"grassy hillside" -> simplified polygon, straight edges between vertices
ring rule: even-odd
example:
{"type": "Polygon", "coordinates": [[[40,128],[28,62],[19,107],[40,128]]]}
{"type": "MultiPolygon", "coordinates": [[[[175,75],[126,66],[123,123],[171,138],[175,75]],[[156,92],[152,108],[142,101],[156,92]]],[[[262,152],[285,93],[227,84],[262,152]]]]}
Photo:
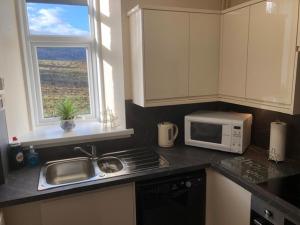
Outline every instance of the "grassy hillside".
{"type": "Polygon", "coordinates": [[[46,118],[56,116],[55,110],[57,103],[61,101],[66,98],[72,99],[77,107],[81,115],[90,113],[90,109],[89,94],[88,84],[87,65],[85,61],[78,61],[56,60],[39,60],[40,76],[42,96],[43,103],[44,115],[46,118]]]}

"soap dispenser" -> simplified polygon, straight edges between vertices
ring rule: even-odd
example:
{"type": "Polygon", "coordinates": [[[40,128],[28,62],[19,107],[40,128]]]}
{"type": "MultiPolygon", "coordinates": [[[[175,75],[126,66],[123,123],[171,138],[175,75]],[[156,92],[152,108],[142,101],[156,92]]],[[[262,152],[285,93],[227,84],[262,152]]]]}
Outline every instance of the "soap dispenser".
{"type": "Polygon", "coordinates": [[[39,163],[40,162],[38,153],[37,153],[32,145],[29,148],[29,153],[27,155],[27,165],[31,167],[37,166],[39,163]]]}

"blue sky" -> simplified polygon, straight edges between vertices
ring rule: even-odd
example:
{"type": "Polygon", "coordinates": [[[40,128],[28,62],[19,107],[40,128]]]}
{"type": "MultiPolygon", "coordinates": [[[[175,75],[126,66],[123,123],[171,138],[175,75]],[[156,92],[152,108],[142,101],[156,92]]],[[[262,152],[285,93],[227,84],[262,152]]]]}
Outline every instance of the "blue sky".
{"type": "Polygon", "coordinates": [[[79,6],[69,5],[53,4],[31,3],[27,3],[27,9],[29,24],[30,33],[33,34],[63,35],[86,35],[89,33],[88,10],[88,6],[79,6]]]}

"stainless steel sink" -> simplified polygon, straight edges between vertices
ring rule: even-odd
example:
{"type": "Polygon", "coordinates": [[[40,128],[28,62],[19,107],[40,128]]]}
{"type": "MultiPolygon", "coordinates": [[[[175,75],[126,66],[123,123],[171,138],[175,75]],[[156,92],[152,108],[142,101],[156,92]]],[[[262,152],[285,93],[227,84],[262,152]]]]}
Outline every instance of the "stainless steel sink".
{"type": "Polygon", "coordinates": [[[60,186],[84,182],[98,179],[102,175],[97,168],[96,162],[86,157],[79,158],[75,158],[62,160],[52,161],[46,163],[41,170],[39,184],[38,190],[42,190],[60,186]]]}
{"type": "Polygon", "coordinates": [[[140,172],[147,170],[157,169],[161,168],[168,167],[169,163],[161,156],[151,149],[145,148],[137,149],[108,153],[99,158],[92,158],[84,157],[67,159],[47,162],[41,169],[39,181],[38,190],[44,190],[52,188],[92,181],[128,174],[140,172]]]}
{"type": "Polygon", "coordinates": [[[99,159],[98,162],[97,162],[100,169],[103,173],[108,173],[108,174],[112,173],[116,173],[122,171],[125,167],[123,163],[118,158],[109,156],[111,157],[104,157],[99,159]]]}

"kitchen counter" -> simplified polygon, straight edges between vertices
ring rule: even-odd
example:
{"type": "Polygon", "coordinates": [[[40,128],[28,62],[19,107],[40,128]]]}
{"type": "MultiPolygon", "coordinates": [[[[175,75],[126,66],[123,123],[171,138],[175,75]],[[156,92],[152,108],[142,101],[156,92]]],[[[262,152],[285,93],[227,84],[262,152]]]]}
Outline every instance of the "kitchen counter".
{"type": "Polygon", "coordinates": [[[6,184],[0,186],[0,207],[5,207],[28,202],[40,200],[76,193],[97,189],[103,187],[155,178],[165,176],[186,172],[198,170],[206,168],[210,166],[212,162],[216,162],[223,159],[235,157],[236,155],[214,151],[190,147],[184,146],[181,146],[170,149],[154,148],[156,151],[167,159],[170,165],[169,167],[145,171],[142,172],[94,181],[71,185],[40,191],[37,190],[39,177],[40,167],[30,168],[25,168],[9,173],[6,184]]]}
{"type": "Polygon", "coordinates": [[[291,176],[296,174],[300,174],[300,162],[298,161],[289,160],[283,163],[276,163],[268,160],[266,152],[254,147],[250,147],[247,151],[243,156],[239,156],[232,158],[225,159],[218,162],[212,162],[211,167],[218,172],[241,186],[254,195],[260,198],[289,217],[300,224],[300,209],[295,206],[290,204],[277,196],[267,191],[258,185],[259,184],[269,180],[281,177],[291,176]]]}
{"type": "Polygon", "coordinates": [[[277,164],[268,161],[264,151],[251,146],[242,156],[233,154],[199,148],[184,146],[179,146],[169,149],[165,149],[154,147],[157,152],[167,159],[170,164],[169,167],[140,172],[111,178],[66,186],[42,191],[37,191],[40,167],[30,168],[26,168],[9,173],[6,184],[0,186],[0,208],[36,201],[87,191],[98,189],[104,187],[132,182],[134,182],[183,173],[208,168],[210,167],[240,185],[253,194],[265,200],[289,215],[293,219],[300,221],[300,209],[293,206],[276,197],[262,189],[256,184],[277,177],[287,176],[300,173],[300,163],[291,161],[286,163],[277,164]]]}

